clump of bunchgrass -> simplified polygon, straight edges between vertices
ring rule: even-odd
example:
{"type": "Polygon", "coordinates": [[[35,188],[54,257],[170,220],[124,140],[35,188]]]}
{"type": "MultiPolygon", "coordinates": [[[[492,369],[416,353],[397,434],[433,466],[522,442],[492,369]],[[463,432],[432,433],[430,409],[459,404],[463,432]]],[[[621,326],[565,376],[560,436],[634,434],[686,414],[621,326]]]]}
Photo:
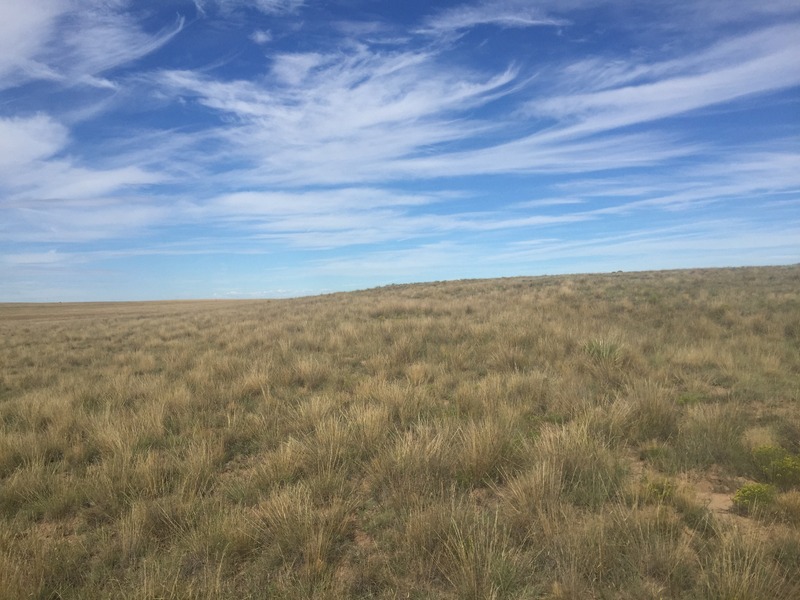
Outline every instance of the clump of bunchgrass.
{"type": "Polygon", "coordinates": [[[519,468],[519,457],[521,442],[517,423],[508,418],[486,418],[480,421],[470,421],[460,428],[458,439],[457,476],[466,485],[478,485],[500,480],[519,468]]]}
{"type": "Polygon", "coordinates": [[[628,429],[626,433],[629,440],[640,442],[651,439],[660,440],[670,440],[678,434],[680,416],[669,389],[654,381],[636,379],[627,387],[625,396],[631,404],[631,412],[628,429]]]}
{"type": "Polygon", "coordinates": [[[455,452],[458,431],[448,423],[440,423],[435,425],[427,423],[417,425],[409,431],[398,431],[387,440],[385,448],[372,459],[368,466],[368,475],[372,488],[378,496],[393,505],[402,505],[416,497],[426,497],[441,491],[443,486],[449,486],[457,463],[455,452]]]}
{"type": "Polygon", "coordinates": [[[410,511],[405,526],[404,547],[413,555],[413,568],[426,573],[432,578],[440,578],[454,597],[475,599],[512,597],[513,592],[524,585],[530,566],[525,560],[523,555],[514,545],[508,530],[501,521],[497,513],[485,513],[462,501],[455,501],[448,504],[438,504],[410,511]]]}
{"type": "Polygon", "coordinates": [[[321,505],[314,503],[312,490],[303,482],[276,491],[255,509],[251,522],[254,534],[263,550],[265,557],[270,557],[271,568],[283,566],[298,570],[311,579],[323,577],[333,568],[353,528],[354,522],[355,499],[335,498],[321,505]]]}
{"type": "Polygon", "coordinates": [[[591,433],[586,423],[577,422],[564,428],[550,427],[544,428],[534,447],[537,458],[558,474],[559,484],[564,498],[579,506],[597,507],[620,494],[628,474],[625,464],[614,453],[607,443],[600,440],[591,433]]]}
{"type": "Polygon", "coordinates": [[[675,442],[676,454],[675,458],[683,468],[706,468],[714,464],[722,466],[735,473],[747,473],[750,461],[743,443],[743,435],[746,424],[746,415],[742,407],[727,403],[715,403],[690,406],[680,422],[675,442]]]}
{"type": "Polygon", "coordinates": [[[586,356],[585,365],[589,372],[602,389],[617,389],[623,386],[628,377],[632,362],[627,350],[617,341],[604,338],[593,338],[586,342],[583,349],[586,356]]]}
{"type": "Polygon", "coordinates": [[[510,543],[508,534],[499,524],[496,516],[479,516],[465,522],[453,521],[446,535],[443,552],[438,560],[438,567],[451,585],[459,598],[483,599],[508,597],[523,572],[510,543]]]}
{"type": "Polygon", "coordinates": [[[752,535],[737,528],[728,528],[720,537],[714,550],[704,555],[701,564],[700,590],[704,598],[715,600],[727,600],[733,598],[794,598],[800,591],[800,585],[796,569],[788,570],[778,561],[770,556],[769,543],[761,536],[752,535]]]}

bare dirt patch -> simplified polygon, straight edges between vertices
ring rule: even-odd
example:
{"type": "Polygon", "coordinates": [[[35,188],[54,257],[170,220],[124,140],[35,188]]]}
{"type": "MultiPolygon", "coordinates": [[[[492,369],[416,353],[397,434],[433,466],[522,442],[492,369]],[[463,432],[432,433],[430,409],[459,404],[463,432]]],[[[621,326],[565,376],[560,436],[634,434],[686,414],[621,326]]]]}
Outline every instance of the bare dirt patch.
{"type": "Polygon", "coordinates": [[[694,488],[698,499],[715,515],[724,515],[742,518],[733,511],[733,497],[735,493],[741,486],[753,482],[741,477],[732,477],[721,473],[716,470],[711,471],[689,477],[687,483],[694,488]]]}

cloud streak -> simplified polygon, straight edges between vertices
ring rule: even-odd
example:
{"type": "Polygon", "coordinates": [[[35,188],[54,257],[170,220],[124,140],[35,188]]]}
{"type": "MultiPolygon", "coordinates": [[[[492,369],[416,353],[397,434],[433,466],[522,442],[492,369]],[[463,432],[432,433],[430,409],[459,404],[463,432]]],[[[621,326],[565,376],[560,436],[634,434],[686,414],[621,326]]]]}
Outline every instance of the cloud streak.
{"type": "Polygon", "coordinates": [[[124,3],[108,3],[97,0],[89,0],[79,3],[42,0],[31,2],[20,0],[7,0],[0,9],[0,90],[21,85],[30,81],[45,80],[68,86],[79,84],[102,88],[114,88],[114,83],[100,76],[111,70],[134,61],[164,46],[182,30],[185,20],[180,17],[154,34],[145,33],[134,18],[114,7],[124,3]]]}
{"type": "Polygon", "coordinates": [[[355,180],[368,181],[370,171],[386,173],[384,166],[392,160],[425,152],[435,147],[473,138],[495,129],[498,125],[483,121],[468,121],[458,118],[463,112],[483,106],[513,91],[514,71],[510,70],[488,77],[466,72],[444,74],[437,69],[432,54],[416,52],[375,52],[358,45],[343,54],[286,54],[275,56],[268,80],[262,85],[249,81],[214,81],[197,73],[172,71],[161,74],[157,83],[174,95],[188,98],[235,120],[237,125],[218,131],[227,149],[249,160],[258,179],[275,184],[337,184],[355,180]]]}
{"type": "MultiPolygon", "coordinates": [[[[797,28],[784,26],[761,31],[709,49],[696,58],[688,60],[682,71],[667,78],[652,79],[660,74],[679,71],[676,61],[627,69],[628,77],[616,77],[623,84],[587,93],[565,94],[531,102],[526,108],[534,115],[549,117],[567,125],[544,135],[552,140],[592,134],[672,117],[741,98],[797,86],[800,82],[800,73],[795,58],[800,52],[797,28]],[[645,79],[647,82],[626,84],[625,79],[645,79]]],[[[578,79],[562,85],[575,89],[587,89],[579,74],[578,79]]]]}
{"type": "Polygon", "coordinates": [[[503,28],[524,28],[546,26],[562,26],[568,24],[567,20],[555,18],[547,15],[540,7],[532,5],[528,2],[505,2],[485,2],[457,6],[446,9],[427,19],[424,26],[417,31],[422,34],[437,36],[445,34],[462,32],[480,25],[491,25],[503,28]]]}
{"type": "Polygon", "coordinates": [[[335,185],[415,178],[435,178],[476,174],[561,172],[574,173],[655,164],[702,151],[702,146],[656,130],[645,133],[617,132],[624,128],[646,125],[736,100],[798,86],[800,78],[793,56],[800,52],[795,28],[783,25],[717,44],[696,55],[648,64],[614,64],[600,82],[586,61],[565,66],[555,88],[581,91],[551,94],[522,79],[514,68],[493,75],[460,70],[444,73],[439,67],[437,53],[399,50],[390,53],[358,44],[343,52],[276,55],[264,81],[218,81],[191,71],[163,72],[156,83],[176,96],[188,98],[236,121],[218,133],[227,153],[233,151],[251,164],[252,179],[266,185],[335,185]],[[478,108],[489,111],[504,98],[536,95],[536,100],[524,100],[514,114],[507,113],[494,120],[462,118],[478,108]],[[515,131],[531,130],[527,135],[514,135],[515,131]]]}

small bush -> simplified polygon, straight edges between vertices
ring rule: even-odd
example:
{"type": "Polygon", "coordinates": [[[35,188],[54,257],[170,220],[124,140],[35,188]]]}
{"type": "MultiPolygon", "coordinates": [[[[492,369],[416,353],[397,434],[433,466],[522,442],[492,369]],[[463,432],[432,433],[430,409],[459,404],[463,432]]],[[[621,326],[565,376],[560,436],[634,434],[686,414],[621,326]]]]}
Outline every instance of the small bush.
{"type": "Polygon", "coordinates": [[[740,512],[744,514],[751,514],[756,508],[769,506],[775,501],[776,491],[774,487],[768,484],[755,483],[745,485],[738,490],[733,498],[734,507],[740,512]]]}
{"type": "Polygon", "coordinates": [[[753,458],[762,476],[770,483],[784,489],[800,484],[800,456],[792,455],[781,447],[769,446],[759,446],[752,451],[753,458]]]}

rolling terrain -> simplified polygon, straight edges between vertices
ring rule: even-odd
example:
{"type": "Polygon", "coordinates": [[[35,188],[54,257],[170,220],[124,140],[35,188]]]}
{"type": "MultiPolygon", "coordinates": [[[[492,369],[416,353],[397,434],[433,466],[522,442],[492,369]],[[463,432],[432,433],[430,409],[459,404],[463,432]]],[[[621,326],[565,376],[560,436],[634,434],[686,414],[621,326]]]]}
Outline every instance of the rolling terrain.
{"type": "Polygon", "coordinates": [[[798,598],[800,590],[800,266],[518,278],[428,283],[288,300],[0,305],[0,598],[798,598]]]}

